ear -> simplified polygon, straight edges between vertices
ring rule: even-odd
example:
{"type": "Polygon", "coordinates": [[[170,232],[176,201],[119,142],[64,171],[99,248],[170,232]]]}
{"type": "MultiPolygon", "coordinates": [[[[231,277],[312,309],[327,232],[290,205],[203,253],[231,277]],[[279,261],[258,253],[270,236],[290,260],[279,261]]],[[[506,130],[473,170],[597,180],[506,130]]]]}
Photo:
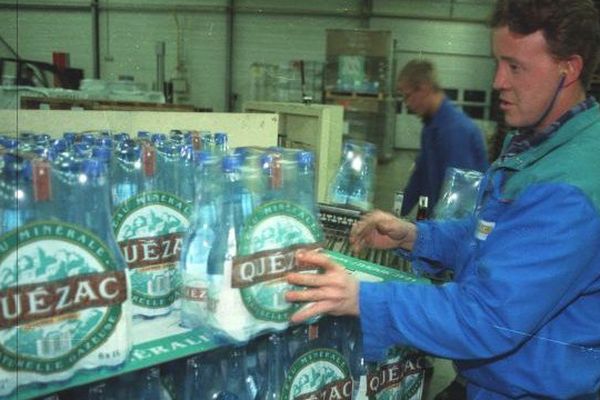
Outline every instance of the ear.
{"type": "Polygon", "coordinates": [[[560,73],[565,76],[565,83],[569,84],[579,79],[580,79],[582,68],[583,70],[583,60],[581,56],[577,55],[572,55],[567,59],[562,62],[560,73]]]}

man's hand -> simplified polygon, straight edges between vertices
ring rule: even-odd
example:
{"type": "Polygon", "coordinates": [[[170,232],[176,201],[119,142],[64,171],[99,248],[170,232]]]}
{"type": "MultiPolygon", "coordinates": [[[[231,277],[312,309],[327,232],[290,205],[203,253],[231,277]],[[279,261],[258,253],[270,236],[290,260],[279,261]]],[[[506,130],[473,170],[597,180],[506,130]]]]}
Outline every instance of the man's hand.
{"type": "Polygon", "coordinates": [[[351,231],[349,239],[355,253],[360,252],[363,248],[367,247],[379,249],[392,249],[400,247],[408,251],[412,250],[416,236],[416,226],[389,213],[377,210],[367,214],[359,221],[354,224],[351,231]]]}
{"type": "Polygon", "coordinates": [[[291,322],[298,323],[320,314],[341,315],[350,315],[355,316],[359,315],[358,298],[359,283],[341,266],[333,262],[325,255],[316,251],[299,251],[296,255],[296,262],[301,265],[308,265],[322,268],[323,273],[318,274],[288,273],[287,278],[288,283],[308,287],[304,290],[291,291],[286,294],[286,300],[292,302],[305,302],[310,303],[291,316],[291,322]]]}

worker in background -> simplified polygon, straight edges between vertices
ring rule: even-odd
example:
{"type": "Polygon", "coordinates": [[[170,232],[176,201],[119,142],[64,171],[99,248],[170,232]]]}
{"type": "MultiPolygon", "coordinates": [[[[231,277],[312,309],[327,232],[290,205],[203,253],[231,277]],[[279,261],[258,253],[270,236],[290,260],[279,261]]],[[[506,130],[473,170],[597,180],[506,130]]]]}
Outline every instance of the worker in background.
{"type": "Polygon", "coordinates": [[[401,213],[402,217],[408,215],[416,204],[420,196],[427,196],[430,207],[434,207],[438,199],[445,174],[448,167],[474,170],[484,172],[488,166],[486,151],[482,133],[472,120],[450,102],[438,82],[434,66],[430,61],[419,59],[408,62],[400,72],[397,79],[397,91],[410,111],[422,118],[424,124],[421,134],[421,150],[416,160],[413,172],[405,189],[401,213]]]}
{"type": "Polygon", "coordinates": [[[390,345],[408,345],[437,356],[455,360],[462,376],[467,379],[468,399],[509,399],[522,398],[597,399],[600,388],[600,178],[600,105],[585,93],[597,65],[600,42],[599,14],[591,0],[497,0],[491,21],[493,54],[497,63],[493,86],[498,91],[505,122],[513,128],[498,159],[489,168],[480,187],[480,199],[473,217],[461,220],[409,222],[377,210],[355,223],[349,239],[356,250],[366,247],[403,251],[419,269],[444,268],[454,269],[454,281],[441,285],[359,282],[321,252],[297,253],[298,264],[322,267],[323,274],[288,274],[287,279],[291,284],[308,286],[305,291],[289,291],[286,300],[312,303],[291,316],[295,323],[319,314],[360,316],[366,360],[381,359],[390,345]]]}

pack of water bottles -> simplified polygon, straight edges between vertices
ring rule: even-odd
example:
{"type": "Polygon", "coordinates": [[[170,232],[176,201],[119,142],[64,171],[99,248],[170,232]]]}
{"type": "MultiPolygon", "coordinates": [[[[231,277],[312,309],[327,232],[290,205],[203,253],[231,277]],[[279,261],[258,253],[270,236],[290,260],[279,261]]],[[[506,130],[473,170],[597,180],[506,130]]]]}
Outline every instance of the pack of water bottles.
{"type": "Polygon", "coordinates": [[[131,315],[130,292],[125,262],[120,252],[111,228],[110,192],[108,170],[101,158],[82,156],[85,148],[69,143],[69,135],[52,144],[48,135],[22,135],[19,141],[3,138],[0,144],[0,331],[0,397],[11,394],[18,386],[67,380],[79,371],[119,366],[127,359],[131,346],[129,331],[131,315]]]}
{"type": "Polygon", "coordinates": [[[371,399],[399,399],[416,400],[421,399],[426,366],[423,354],[401,347],[391,348],[386,359],[378,363],[366,362],[362,355],[362,347],[360,327],[357,319],[345,317],[327,317],[312,325],[302,325],[288,331],[263,335],[253,339],[244,346],[228,346],[144,369],[54,394],[51,400],[211,400],[334,399],[362,400],[371,399]]]}
{"type": "Polygon", "coordinates": [[[344,142],[342,154],[338,169],[333,179],[330,183],[328,197],[329,202],[334,205],[365,211],[371,210],[373,207],[375,184],[375,173],[377,162],[377,151],[376,146],[372,143],[354,140],[348,140],[344,142]]]}
{"type": "Polygon", "coordinates": [[[181,264],[183,281],[181,305],[182,324],[189,328],[204,326],[222,332],[235,341],[243,342],[265,331],[280,331],[287,328],[289,317],[299,306],[285,302],[284,295],[290,288],[285,279],[286,273],[299,268],[294,262],[294,253],[301,248],[310,249],[322,246],[323,235],[316,213],[313,154],[305,151],[279,148],[262,149],[250,148],[238,148],[224,155],[201,154],[197,164],[196,179],[196,203],[189,233],[183,245],[181,264]]]}
{"type": "Polygon", "coordinates": [[[442,185],[440,198],[435,205],[433,216],[436,219],[460,219],[472,215],[475,210],[478,190],[484,174],[478,171],[449,167],[446,171],[442,185]]]}

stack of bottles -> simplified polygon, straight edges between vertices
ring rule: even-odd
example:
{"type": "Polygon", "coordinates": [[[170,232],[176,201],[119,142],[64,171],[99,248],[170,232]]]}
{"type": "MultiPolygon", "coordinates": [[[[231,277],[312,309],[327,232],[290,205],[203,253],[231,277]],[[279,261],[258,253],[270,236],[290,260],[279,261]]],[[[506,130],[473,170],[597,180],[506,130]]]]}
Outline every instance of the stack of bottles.
{"type": "Polygon", "coordinates": [[[94,145],[87,145],[88,141],[102,143],[104,136],[82,138],[80,144],[69,143],[70,135],[52,142],[47,135],[23,134],[20,141],[3,137],[0,143],[0,294],[1,300],[0,351],[0,397],[11,394],[18,386],[67,380],[79,371],[119,366],[127,359],[131,346],[129,333],[131,315],[130,295],[125,261],[121,255],[111,228],[110,193],[108,169],[101,157],[93,154],[94,145]]]}
{"type": "Polygon", "coordinates": [[[316,248],[321,246],[322,232],[317,219],[314,186],[314,158],[311,152],[278,148],[265,149],[239,148],[223,155],[201,153],[198,159],[196,174],[196,203],[189,233],[184,243],[181,268],[183,280],[181,314],[183,327],[192,328],[203,326],[222,332],[235,341],[243,342],[265,331],[280,331],[288,328],[288,318],[298,307],[285,301],[284,295],[290,288],[283,278],[287,272],[295,268],[292,255],[300,248],[316,248]]]}
{"type": "Polygon", "coordinates": [[[399,347],[390,350],[386,359],[378,363],[366,362],[362,355],[362,337],[357,319],[344,317],[327,317],[314,324],[299,326],[285,332],[263,335],[253,339],[245,346],[228,346],[115,377],[108,380],[64,391],[55,395],[52,400],[76,398],[82,400],[201,400],[218,399],[241,400],[272,400],[300,398],[365,400],[371,398],[419,400],[422,396],[426,361],[422,354],[399,347]]]}
{"type": "Polygon", "coordinates": [[[375,172],[377,161],[377,150],[375,144],[353,140],[344,141],[342,155],[338,170],[331,183],[329,189],[329,202],[333,205],[350,208],[362,211],[367,211],[373,208],[375,177],[375,172]]]}
{"type": "Polygon", "coordinates": [[[319,248],[323,236],[316,214],[313,153],[283,148],[229,148],[227,133],[172,131],[168,134],[140,132],[133,138],[127,133],[97,132],[79,133],[67,132],[57,140],[46,134],[21,133],[18,140],[0,135],[0,266],[3,321],[1,331],[0,398],[16,390],[15,365],[19,365],[19,385],[67,380],[81,369],[121,366],[131,350],[130,325],[180,311],[181,325],[187,328],[207,328],[224,334],[236,342],[247,342],[261,333],[286,330],[289,317],[298,307],[284,301],[284,293],[290,289],[283,276],[295,267],[292,255],[300,248],[319,248]]]}

